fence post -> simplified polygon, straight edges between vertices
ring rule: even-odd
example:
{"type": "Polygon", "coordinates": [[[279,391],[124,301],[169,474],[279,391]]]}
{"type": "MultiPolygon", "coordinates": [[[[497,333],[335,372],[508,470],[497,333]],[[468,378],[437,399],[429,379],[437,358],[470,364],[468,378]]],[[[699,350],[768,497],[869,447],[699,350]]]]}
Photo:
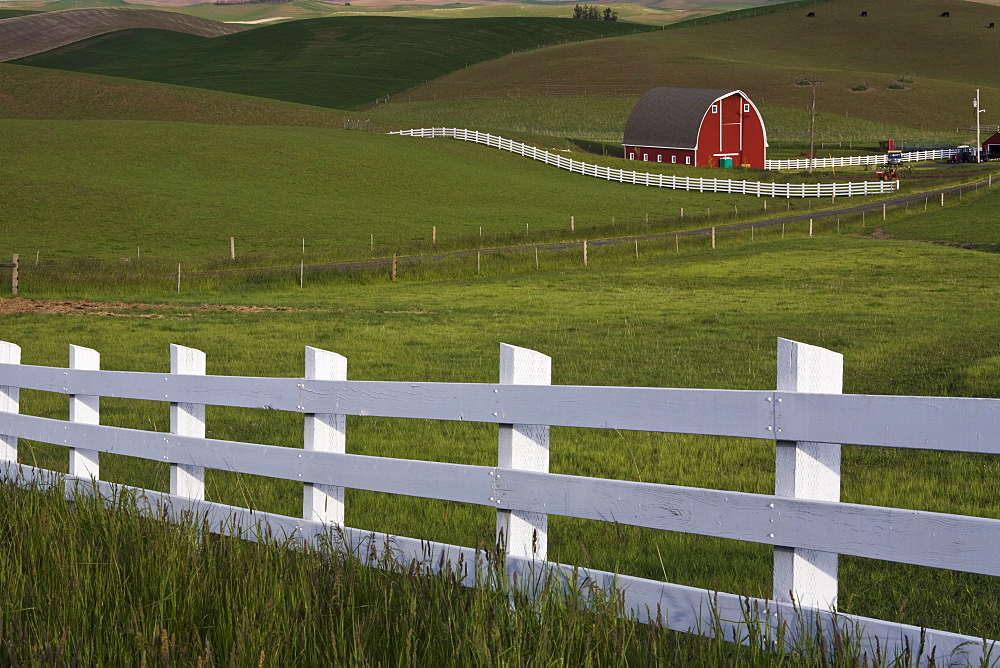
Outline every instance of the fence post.
{"type": "MultiPolygon", "coordinates": [[[[171,434],[203,438],[205,434],[205,404],[198,404],[171,402],[170,407],[171,434]]],[[[170,494],[203,501],[205,497],[204,481],[205,477],[203,467],[171,463],[170,468],[170,494]]],[[[171,360],[171,374],[206,375],[206,357],[204,352],[191,348],[170,344],[171,360]]]]}
{"type": "Polygon", "coordinates": [[[17,296],[19,289],[19,254],[13,254],[12,259],[12,284],[11,282],[13,296],[17,296]]]}
{"type": "MultiPolygon", "coordinates": [[[[500,424],[499,428],[498,449],[498,469],[515,469],[544,472],[549,471],[549,425],[500,424]]],[[[545,560],[547,553],[547,514],[510,510],[497,510],[497,545],[503,545],[507,555],[545,560]]],[[[501,343],[500,354],[500,385],[551,385],[551,358],[538,352],[501,343]]],[[[502,471],[498,471],[497,476],[502,476],[502,471]]]]}
{"type": "MultiPolygon", "coordinates": [[[[346,415],[332,414],[305,414],[304,450],[342,453],[346,452],[346,415]]],[[[303,497],[303,519],[342,525],[344,521],[344,487],[305,483],[303,497]]],[[[306,346],[305,351],[305,379],[310,380],[347,380],[347,359],[343,356],[329,351],[306,346]]]]}
{"type": "MultiPolygon", "coordinates": [[[[6,386],[0,385],[0,412],[19,413],[19,388],[15,386],[6,386]]],[[[12,465],[17,465],[17,437],[0,434],[0,462],[8,462],[12,465]]],[[[20,364],[21,358],[21,351],[20,347],[12,343],[0,341],[0,363],[7,364],[20,364]]],[[[13,475],[15,471],[10,471],[9,475],[13,475]]]]}
{"type": "MultiPolygon", "coordinates": [[[[87,479],[99,480],[99,451],[77,448],[69,448],[69,475],[87,479]]],[[[95,425],[99,424],[99,395],[70,395],[69,421],[74,422],[95,425]]],[[[69,368],[73,369],[100,370],[100,353],[92,349],[74,345],[69,345],[69,368]]]]}
{"type": "MultiPolygon", "coordinates": [[[[775,496],[839,502],[840,498],[840,460],[841,446],[837,444],[785,441],[777,440],[776,446],[775,496]]],[[[838,554],[776,546],[774,551],[773,594],[775,600],[787,602],[791,600],[802,606],[829,610],[837,605],[838,578],[838,554]]],[[[814,346],[778,338],[777,387],[778,391],[838,394],[842,392],[843,358],[841,354],[814,346]]],[[[780,412],[780,404],[774,408],[780,412]]]]}

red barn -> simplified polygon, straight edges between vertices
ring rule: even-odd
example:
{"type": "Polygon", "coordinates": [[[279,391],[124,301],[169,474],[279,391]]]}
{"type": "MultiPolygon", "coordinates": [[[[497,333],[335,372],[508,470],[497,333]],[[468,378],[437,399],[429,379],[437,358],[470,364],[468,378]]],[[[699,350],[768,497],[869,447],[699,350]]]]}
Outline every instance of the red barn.
{"type": "Polygon", "coordinates": [[[635,105],[626,124],[623,142],[626,158],[643,161],[702,166],[725,166],[729,158],[733,167],[742,165],[763,169],[767,144],[766,133],[760,113],[746,94],[738,90],[657,87],[647,92],[635,105]]]}
{"type": "Polygon", "coordinates": [[[991,160],[1000,159],[1000,132],[997,132],[985,141],[982,145],[982,160],[991,160]]]}

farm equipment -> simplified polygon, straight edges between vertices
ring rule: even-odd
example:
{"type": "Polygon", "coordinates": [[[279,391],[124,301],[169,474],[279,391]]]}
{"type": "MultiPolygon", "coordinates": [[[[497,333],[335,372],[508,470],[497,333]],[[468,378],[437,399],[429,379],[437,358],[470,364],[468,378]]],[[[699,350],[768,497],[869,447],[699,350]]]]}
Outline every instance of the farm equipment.
{"type": "Polygon", "coordinates": [[[949,163],[972,163],[976,162],[976,157],[975,152],[969,145],[962,145],[957,147],[948,160],[949,163]]]}
{"type": "Polygon", "coordinates": [[[886,169],[875,172],[876,181],[893,181],[899,179],[897,168],[894,166],[888,166],[886,169]]]}

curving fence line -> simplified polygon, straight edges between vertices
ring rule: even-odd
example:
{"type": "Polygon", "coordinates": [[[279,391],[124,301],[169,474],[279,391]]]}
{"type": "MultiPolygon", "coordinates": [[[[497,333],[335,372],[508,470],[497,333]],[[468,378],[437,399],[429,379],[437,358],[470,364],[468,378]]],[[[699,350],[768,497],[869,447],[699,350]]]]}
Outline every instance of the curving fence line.
{"type": "Polygon", "coordinates": [[[900,182],[855,182],[808,184],[777,183],[675,176],[608,168],[571,159],[502,137],[476,131],[454,128],[425,128],[390,132],[390,134],[418,137],[446,137],[478,143],[515,153],[576,173],[617,182],[690,191],[731,193],[773,197],[827,197],[884,194],[898,190],[900,182]]]}
{"type": "MultiPolygon", "coordinates": [[[[861,165],[885,164],[887,160],[886,154],[824,158],[814,158],[811,162],[815,168],[861,165]]],[[[948,159],[959,150],[952,148],[935,150],[906,152],[902,154],[902,162],[908,162],[948,159]]],[[[770,170],[797,169],[805,169],[809,167],[810,161],[807,157],[787,160],[765,160],[765,169],[770,170]]]]}

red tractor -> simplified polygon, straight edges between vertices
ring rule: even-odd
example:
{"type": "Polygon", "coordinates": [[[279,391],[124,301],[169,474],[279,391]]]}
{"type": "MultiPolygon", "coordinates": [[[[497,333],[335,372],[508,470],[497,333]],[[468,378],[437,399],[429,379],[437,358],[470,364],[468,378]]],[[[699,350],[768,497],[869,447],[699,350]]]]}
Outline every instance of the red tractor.
{"type": "Polygon", "coordinates": [[[891,181],[899,179],[898,170],[901,166],[903,161],[902,151],[894,148],[892,140],[888,143],[890,147],[886,155],[886,168],[880,171],[876,171],[875,175],[877,181],[891,181]]]}

